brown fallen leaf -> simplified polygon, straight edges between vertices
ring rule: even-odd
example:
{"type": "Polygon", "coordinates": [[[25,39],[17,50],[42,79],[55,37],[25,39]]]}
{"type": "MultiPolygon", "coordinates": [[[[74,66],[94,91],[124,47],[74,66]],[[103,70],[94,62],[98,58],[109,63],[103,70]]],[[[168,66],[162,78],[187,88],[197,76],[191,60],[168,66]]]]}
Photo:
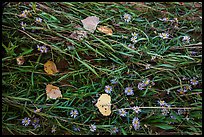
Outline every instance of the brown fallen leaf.
{"type": "Polygon", "coordinates": [[[104,33],[108,35],[112,35],[113,32],[111,28],[109,28],[106,26],[99,26],[101,27],[97,27],[97,28],[99,31],[104,33]]]}
{"type": "Polygon", "coordinates": [[[95,33],[93,32],[95,31],[97,26],[99,22],[99,18],[95,16],[90,16],[86,18],[87,19],[81,20],[81,21],[83,25],[84,29],[85,29],[91,32],[91,33],[95,33]]]}
{"type": "Polygon", "coordinates": [[[52,84],[48,84],[47,86],[46,84],[46,89],[47,99],[55,99],[63,97],[62,96],[61,92],[59,88],[59,87],[51,85],[52,84]]]}
{"type": "Polygon", "coordinates": [[[44,69],[47,74],[52,75],[60,71],[57,70],[57,68],[54,62],[52,61],[47,61],[44,65],[44,69]]]}
{"type": "Polygon", "coordinates": [[[16,58],[18,66],[19,65],[23,65],[25,61],[24,57],[22,56],[20,56],[16,58]]]}
{"type": "Polygon", "coordinates": [[[99,110],[103,116],[109,116],[111,113],[111,96],[107,94],[102,94],[98,99],[97,103],[95,105],[99,110]]]}

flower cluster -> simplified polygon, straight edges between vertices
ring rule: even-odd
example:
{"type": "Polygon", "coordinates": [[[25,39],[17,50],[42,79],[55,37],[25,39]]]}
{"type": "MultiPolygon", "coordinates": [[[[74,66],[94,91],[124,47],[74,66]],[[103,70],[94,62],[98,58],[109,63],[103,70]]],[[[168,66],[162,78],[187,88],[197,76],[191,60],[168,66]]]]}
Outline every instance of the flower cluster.
{"type": "Polygon", "coordinates": [[[32,121],[30,118],[26,117],[23,119],[22,120],[22,125],[27,126],[31,124],[32,124],[34,128],[40,127],[39,120],[40,122],[39,118],[34,118],[32,121]]]}
{"type": "Polygon", "coordinates": [[[167,18],[159,18],[160,21],[167,22],[173,22],[178,23],[178,19],[176,18],[171,19],[167,18]]]}
{"type": "Polygon", "coordinates": [[[132,33],[131,41],[134,43],[136,43],[137,42],[138,34],[134,32],[135,33],[132,33]]]}
{"type": "MultiPolygon", "coordinates": [[[[22,11],[22,12],[19,16],[19,17],[28,18],[26,17],[31,17],[32,15],[30,11],[26,10],[22,11]]],[[[25,31],[26,23],[22,22],[20,24],[22,29],[25,31]]],[[[41,23],[42,21],[42,19],[38,17],[36,17],[35,22],[37,23],[41,23]]]]}
{"type": "Polygon", "coordinates": [[[21,17],[26,18],[27,16],[31,16],[33,15],[29,12],[31,11],[25,10],[18,16],[21,17]]]}
{"type": "Polygon", "coordinates": [[[166,107],[170,106],[163,100],[159,100],[161,101],[157,101],[160,106],[162,107],[166,106],[166,107]]]}
{"type": "Polygon", "coordinates": [[[160,106],[164,108],[161,109],[162,115],[166,116],[169,112],[170,111],[166,108],[169,108],[171,106],[164,101],[165,100],[159,100],[161,101],[157,101],[160,106]]]}
{"type": "Polygon", "coordinates": [[[47,53],[48,50],[46,46],[41,46],[37,45],[37,50],[41,52],[42,53],[47,53]]]}
{"type": "Polygon", "coordinates": [[[151,82],[151,86],[152,85],[156,84],[153,82],[152,83],[149,78],[148,78],[144,80],[143,81],[138,83],[138,88],[139,90],[143,90],[145,86],[146,87],[150,85],[150,82],[151,82]]]}

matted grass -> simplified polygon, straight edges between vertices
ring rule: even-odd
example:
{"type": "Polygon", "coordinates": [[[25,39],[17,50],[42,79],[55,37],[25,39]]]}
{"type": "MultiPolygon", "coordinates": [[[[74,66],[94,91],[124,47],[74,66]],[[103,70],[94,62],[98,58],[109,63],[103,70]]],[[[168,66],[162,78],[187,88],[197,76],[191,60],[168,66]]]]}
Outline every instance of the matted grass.
{"type": "Polygon", "coordinates": [[[62,2],[58,3],[52,2],[39,3],[33,2],[11,2],[5,6],[2,17],[2,52],[3,56],[2,61],[2,134],[31,134],[38,135],[53,134],[57,135],[94,134],[106,135],[107,134],[132,135],[177,134],[181,135],[188,134],[193,135],[202,134],[202,71],[201,67],[202,59],[202,44],[201,40],[202,36],[202,2],[177,3],[179,2],[142,3],[128,2],[130,3],[102,2],[98,3],[94,2],[62,2]],[[93,34],[89,33],[87,38],[80,41],[70,38],[71,33],[76,30],[84,30],[81,20],[89,16],[94,16],[99,17],[100,22],[98,26],[102,25],[110,27],[113,31],[113,35],[109,36],[96,30],[93,34]],[[102,115],[96,107],[95,104],[99,96],[104,93],[106,84],[112,86],[112,92],[110,93],[112,106],[111,107],[112,111],[111,115],[106,117],[102,115]],[[46,100],[47,97],[45,89],[47,84],[52,84],[59,87],[62,92],[62,98],[54,100],[46,100]],[[53,60],[56,64],[60,72],[52,76],[48,75],[44,70],[44,63],[48,60],[53,60]],[[25,117],[29,117],[33,123],[34,118],[39,118],[39,123],[40,127],[34,128],[31,123],[27,126],[22,125],[22,121],[25,117]],[[138,33],[137,41],[134,45],[135,49],[127,46],[132,43],[131,38],[134,32],[138,33]],[[48,53],[42,53],[37,50],[37,45],[45,45],[48,49],[48,53]],[[125,94],[125,87],[133,87],[134,95],[129,96],[125,94]],[[15,58],[22,56],[26,59],[24,65],[18,65],[15,58]],[[135,130],[133,126],[132,121],[136,116],[139,120],[139,129],[135,130]],[[25,18],[19,16],[25,9],[29,10],[32,16],[25,18]],[[193,88],[188,90],[184,94],[180,94],[177,90],[186,88],[187,85],[193,88]],[[130,22],[125,22],[123,16],[125,13],[130,14],[131,18],[130,22]],[[165,110],[157,101],[165,101],[169,107],[165,110]],[[169,39],[163,39],[158,35],[161,33],[169,33],[169,39]],[[118,110],[124,108],[127,113],[125,117],[121,117],[118,110]],[[71,117],[70,112],[76,109],[79,113],[75,118],[71,117]],[[137,89],[140,82],[146,82],[146,86],[141,90],[137,89]],[[135,113],[131,108],[134,106],[138,106],[142,112],[135,113]],[[183,40],[183,36],[190,36],[189,44],[183,40]],[[93,123],[97,128],[94,132],[90,131],[90,127],[93,123]],[[196,78],[199,83],[193,86],[191,80],[196,78]],[[36,23],[35,21],[36,17],[41,17],[42,23],[36,23]],[[118,133],[113,133],[113,127],[118,127],[118,133]],[[21,22],[26,23],[25,30],[22,29],[21,22]],[[169,18],[167,22],[160,20],[164,18],[169,18]],[[42,108],[41,112],[36,113],[35,110],[42,108]],[[78,24],[83,28],[76,28],[78,24]],[[74,127],[78,127],[80,131],[76,130],[74,127]]]}

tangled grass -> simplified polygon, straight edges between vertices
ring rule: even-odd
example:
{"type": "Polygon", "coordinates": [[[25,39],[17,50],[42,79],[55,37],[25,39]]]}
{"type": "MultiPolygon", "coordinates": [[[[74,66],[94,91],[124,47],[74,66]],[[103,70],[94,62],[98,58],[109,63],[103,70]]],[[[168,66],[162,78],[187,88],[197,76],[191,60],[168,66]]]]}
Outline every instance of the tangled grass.
{"type": "Polygon", "coordinates": [[[114,2],[102,2],[98,3],[94,2],[18,2],[10,2],[4,8],[2,19],[2,128],[2,134],[27,134],[38,135],[53,134],[57,135],[94,134],[107,135],[105,134],[134,135],[164,135],[168,134],[175,135],[193,135],[202,134],[202,71],[201,67],[202,59],[202,44],[201,40],[202,36],[202,2],[189,2],[185,3],[171,2],[150,3],[122,2],[118,3],[114,2]],[[85,30],[82,28],[77,28],[76,26],[84,27],[80,21],[89,16],[94,16],[99,17],[100,21],[99,25],[107,26],[113,30],[113,35],[105,35],[96,29],[94,33],[89,33],[87,38],[80,40],[69,38],[73,31],[78,30],[85,30]],[[112,112],[110,116],[103,116],[96,107],[95,104],[100,94],[105,93],[105,86],[110,85],[112,89],[110,93],[112,107],[111,105],[112,112]],[[46,100],[46,93],[45,89],[47,84],[52,84],[59,87],[62,92],[62,98],[54,100],[46,100]],[[47,75],[43,68],[43,64],[48,60],[52,60],[56,63],[59,73],[52,75],[47,75]],[[17,65],[16,58],[23,55],[25,61],[23,65],[17,65]],[[37,50],[37,45],[46,46],[48,52],[44,53],[37,50]],[[124,92],[128,86],[132,90],[133,94],[129,95],[124,92]],[[131,20],[124,20],[124,14],[128,14],[131,20]],[[30,12],[26,17],[21,13],[25,10],[30,12]],[[134,32],[139,35],[134,39],[132,35],[134,32]],[[77,110],[76,117],[73,117],[73,110],[77,110]],[[122,114],[121,109],[126,112],[122,114]]]}

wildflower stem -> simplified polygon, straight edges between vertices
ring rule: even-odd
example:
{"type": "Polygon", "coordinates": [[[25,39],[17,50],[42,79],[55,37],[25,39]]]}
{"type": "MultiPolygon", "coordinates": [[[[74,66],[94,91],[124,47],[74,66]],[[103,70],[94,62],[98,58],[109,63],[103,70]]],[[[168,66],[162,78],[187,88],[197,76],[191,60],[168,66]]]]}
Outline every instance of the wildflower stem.
{"type": "MultiPolygon", "coordinates": [[[[190,109],[195,110],[200,110],[203,108],[193,107],[140,107],[138,108],[145,109],[165,109],[163,108],[172,109],[187,109],[192,110],[190,109]]],[[[114,111],[118,111],[120,109],[114,109],[116,110],[112,110],[114,111]]],[[[133,109],[131,108],[122,108],[125,109],[133,109]]]]}

